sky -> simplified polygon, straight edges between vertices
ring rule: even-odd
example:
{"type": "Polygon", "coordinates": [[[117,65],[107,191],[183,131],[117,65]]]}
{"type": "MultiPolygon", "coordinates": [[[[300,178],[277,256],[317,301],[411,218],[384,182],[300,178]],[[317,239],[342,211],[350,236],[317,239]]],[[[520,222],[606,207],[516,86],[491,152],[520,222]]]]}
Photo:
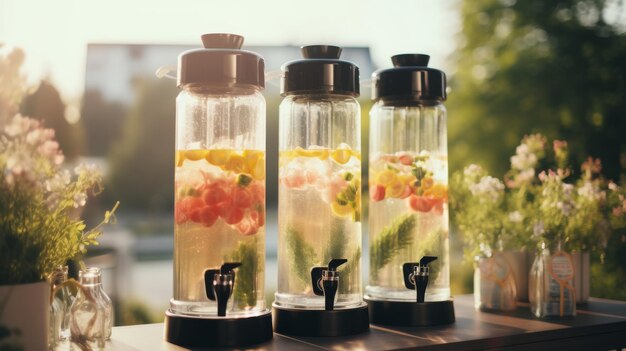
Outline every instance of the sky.
{"type": "Polygon", "coordinates": [[[33,85],[41,78],[50,79],[59,89],[66,100],[79,99],[84,89],[84,73],[87,43],[178,44],[198,45],[200,34],[212,32],[229,32],[243,35],[248,45],[281,45],[330,44],[342,46],[369,46],[375,64],[380,67],[390,66],[390,56],[410,51],[431,54],[431,66],[445,70],[448,66],[446,59],[454,50],[459,23],[456,0],[395,0],[391,1],[355,0],[325,0],[305,1],[283,0],[260,1],[248,0],[181,0],[177,1],[145,0],[109,0],[105,1],[83,0],[0,0],[0,42],[10,47],[21,47],[26,53],[25,72],[33,85]]]}

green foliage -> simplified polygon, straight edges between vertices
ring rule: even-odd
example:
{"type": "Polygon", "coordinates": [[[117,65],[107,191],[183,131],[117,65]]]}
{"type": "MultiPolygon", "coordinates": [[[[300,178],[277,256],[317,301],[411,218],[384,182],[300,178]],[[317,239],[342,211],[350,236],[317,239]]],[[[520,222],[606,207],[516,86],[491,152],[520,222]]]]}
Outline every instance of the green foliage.
{"type": "Polygon", "coordinates": [[[257,302],[257,293],[256,286],[258,273],[262,272],[263,268],[263,262],[258,254],[256,237],[253,241],[241,241],[236,250],[231,257],[232,262],[240,262],[241,266],[237,268],[235,285],[234,290],[234,296],[235,302],[241,309],[255,306],[257,302]]]}
{"type": "Polygon", "coordinates": [[[175,106],[176,86],[170,81],[156,81],[139,84],[138,98],[128,117],[124,128],[122,140],[114,148],[110,154],[110,175],[107,182],[110,186],[111,197],[118,199],[131,208],[156,210],[163,211],[173,206],[174,196],[174,168],[175,106]]]}
{"type": "Polygon", "coordinates": [[[287,246],[287,255],[289,262],[292,262],[291,268],[293,273],[300,281],[305,286],[310,284],[311,269],[316,265],[316,256],[314,248],[307,244],[302,236],[302,234],[293,228],[288,228],[286,232],[285,239],[287,246]]]}
{"type": "Polygon", "coordinates": [[[612,3],[618,7],[611,10],[620,13],[623,4],[604,0],[590,1],[571,0],[535,1],[461,0],[461,32],[459,46],[452,58],[455,68],[450,81],[451,91],[447,105],[450,115],[448,132],[451,170],[458,171],[467,163],[481,163],[491,174],[500,175],[505,172],[508,153],[525,133],[540,132],[548,137],[570,140],[573,161],[578,164],[590,154],[605,161],[605,176],[615,180],[625,173],[626,142],[622,131],[626,130],[626,67],[623,62],[626,55],[626,35],[623,29],[606,23],[604,14],[612,3]]]}
{"type": "Polygon", "coordinates": [[[346,235],[343,226],[344,222],[336,219],[332,223],[331,228],[330,241],[322,259],[322,264],[327,264],[331,259],[338,258],[345,258],[346,235]]]}
{"type": "Polygon", "coordinates": [[[398,217],[388,226],[384,228],[370,247],[370,266],[371,268],[370,275],[375,278],[379,271],[397,255],[400,250],[412,244],[412,233],[417,223],[417,219],[415,215],[409,213],[398,217]]]}

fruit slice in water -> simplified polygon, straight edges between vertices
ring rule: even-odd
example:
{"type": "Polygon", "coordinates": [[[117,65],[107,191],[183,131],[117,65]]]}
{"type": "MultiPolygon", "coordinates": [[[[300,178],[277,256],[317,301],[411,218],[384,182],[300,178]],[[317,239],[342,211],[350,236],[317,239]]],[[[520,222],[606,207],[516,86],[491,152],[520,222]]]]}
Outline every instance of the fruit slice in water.
{"type": "Polygon", "coordinates": [[[224,165],[228,161],[230,156],[232,152],[231,150],[221,149],[212,149],[214,150],[209,150],[209,151],[206,156],[206,160],[210,163],[216,166],[220,166],[224,165]]]}

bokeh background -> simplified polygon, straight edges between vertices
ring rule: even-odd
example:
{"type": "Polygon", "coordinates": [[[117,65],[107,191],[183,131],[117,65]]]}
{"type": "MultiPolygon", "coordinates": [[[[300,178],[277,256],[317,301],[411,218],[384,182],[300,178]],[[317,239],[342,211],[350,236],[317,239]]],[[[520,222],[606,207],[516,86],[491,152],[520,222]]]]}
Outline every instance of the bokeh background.
{"type": "MultiPolygon", "coordinates": [[[[61,147],[69,160],[97,163],[106,176],[106,189],[102,196],[91,199],[83,214],[87,222],[98,222],[103,211],[119,199],[118,224],[107,228],[99,247],[89,252],[90,263],[106,268],[104,285],[117,304],[117,325],[161,321],[172,292],[173,192],[175,81],[154,76],[159,67],[175,66],[178,53],[200,45],[199,35],[210,32],[230,32],[245,35],[244,47],[264,55],[270,80],[267,85],[268,155],[277,155],[278,79],[281,63],[299,58],[299,45],[323,43],[344,46],[343,58],[355,62],[361,69],[362,88],[363,144],[367,146],[370,76],[375,69],[390,67],[390,55],[413,52],[431,54],[431,66],[444,70],[449,77],[448,124],[450,173],[477,162],[499,177],[509,168],[509,159],[523,135],[537,132],[569,141],[574,165],[590,156],[602,158],[604,175],[619,182],[626,174],[626,6],[619,0],[491,0],[303,1],[156,1],[0,0],[0,51],[19,46],[27,56],[22,69],[32,89],[22,106],[22,113],[41,119],[56,131],[61,147]]],[[[626,300],[626,236],[618,232],[609,244],[604,264],[592,256],[591,295],[626,300]]],[[[276,283],[276,208],[277,156],[268,158],[268,234],[267,301],[271,302],[276,283]]],[[[461,261],[461,234],[452,229],[452,288],[454,294],[471,293],[472,266],[461,261]]]]}

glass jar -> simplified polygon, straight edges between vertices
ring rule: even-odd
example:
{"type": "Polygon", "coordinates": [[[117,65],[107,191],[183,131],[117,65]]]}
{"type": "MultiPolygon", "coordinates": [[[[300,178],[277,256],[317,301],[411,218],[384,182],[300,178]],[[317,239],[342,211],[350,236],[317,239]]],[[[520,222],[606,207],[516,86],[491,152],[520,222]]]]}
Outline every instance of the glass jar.
{"type": "Polygon", "coordinates": [[[263,59],[257,54],[240,49],[244,37],[228,34],[203,35],[204,49],[190,50],[180,55],[178,84],[181,89],[176,101],[175,227],[174,236],[174,295],[170,302],[170,311],[178,315],[211,316],[225,315],[217,310],[227,311],[230,316],[247,316],[266,312],[264,298],[265,216],[265,100],[261,93],[264,86],[263,59]],[[222,272],[232,278],[226,285],[234,282],[234,292],[225,295],[227,300],[220,300],[213,292],[214,274],[206,274],[228,262],[241,263],[235,272],[222,272]]]}
{"type": "Polygon", "coordinates": [[[492,311],[508,311],[516,309],[517,293],[514,271],[502,252],[495,252],[489,257],[483,257],[477,258],[474,273],[474,305],[477,310],[492,311]]]}
{"type": "Polygon", "coordinates": [[[339,60],[341,49],[333,46],[306,46],[302,48],[304,59],[285,64],[281,92],[284,97],[279,110],[279,193],[278,216],[279,223],[278,254],[278,285],[274,304],[279,307],[303,309],[341,309],[362,306],[360,266],[361,256],[361,183],[360,106],[355,98],[358,94],[358,68],[351,63],[339,60]],[[336,293],[329,302],[322,291],[311,278],[316,266],[327,269],[338,282],[336,293]],[[342,260],[337,273],[333,272],[331,260],[342,260]]]}
{"type": "Polygon", "coordinates": [[[550,249],[545,243],[542,248],[536,255],[529,274],[529,295],[530,307],[533,314],[540,318],[553,318],[572,317],[576,315],[576,295],[574,287],[574,275],[575,277],[574,264],[571,255],[561,249],[561,244],[556,244],[550,249]]]}
{"type": "Polygon", "coordinates": [[[71,349],[79,350],[83,351],[104,348],[106,340],[110,339],[114,320],[112,304],[110,299],[103,289],[100,269],[95,267],[90,267],[79,272],[79,279],[80,287],[76,298],[71,306],[70,329],[71,334],[70,338],[71,344],[71,349]]]}
{"type": "Polygon", "coordinates": [[[65,283],[68,278],[68,266],[58,266],[50,276],[50,281],[54,293],[50,307],[50,331],[51,345],[56,345],[60,342],[67,340],[70,336],[70,308],[73,302],[73,297],[68,287],[65,283]]]}
{"type": "Polygon", "coordinates": [[[443,301],[450,298],[449,275],[448,208],[448,167],[446,110],[442,102],[446,99],[445,85],[445,74],[441,71],[427,67],[429,56],[416,54],[404,54],[391,57],[395,67],[378,71],[373,74],[373,98],[375,102],[370,112],[369,211],[370,279],[365,293],[370,300],[416,301],[416,292],[407,288],[403,266],[427,256],[437,257],[430,265],[430,276],[423,301],[443,301]]]}

